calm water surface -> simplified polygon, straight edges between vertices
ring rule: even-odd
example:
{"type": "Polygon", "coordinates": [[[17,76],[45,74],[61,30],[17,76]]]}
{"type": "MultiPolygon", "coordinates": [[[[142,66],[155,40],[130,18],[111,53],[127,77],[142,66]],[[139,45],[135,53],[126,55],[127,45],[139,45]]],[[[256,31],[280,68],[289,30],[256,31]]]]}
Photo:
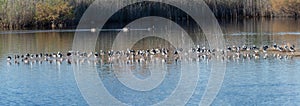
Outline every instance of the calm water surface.
{"type": "MultiPolygon", "coordinates": [[[[43,33],[9,34],[0,34],[0,105],[88,105],[77,86],[73,71],[73,67],[65,62],[61,63],[48,63],[48,62],[28,64],[10,64],[5,61],[8,55],[18,54],[48,52],[66,52],[72,49],[72,45],[74,33],[70,32],[45,32],[43,33]]],[[[221,61],[227,63],[226,72],[223,84],[219,93],[212,104],[214,106],[225,106],[229,105],[240,106],[248,105],[250,106],[255,105],[282,106],[280,105],[293,106],[300,105],[300,81],[298,80],[300,75],[300,58],[295,58],[291,59],[267,59],[231,61],[221,61]]],[[[171,94],[179,80],[180,73],[179,69],[186,62],[164,64],[160,62],[151,63],[147,65],[143,64],[132,64],[128,65],[110,64],[95,64],[87,62],[80,64],[88,70],[97,69],[97,72],[109,93],[122,102],[131,105],[150,105],[162,101],[171,94]],[[156,73],[149,73],[150,68],[157,68],[166,74],[165,79],[158,88],[147,92],[138,92],[123,85],[116,79],[126,77],[126,72],[131,71],[137,78],[144,79],[156,73]]],[[[300,47],[300,21],[292,19],[277,19],[273,20],[234,20],[227,22],[221,22],[221,27],[226,34],[225,37],[227,45],[241,45],[245,44],[252,45],[252,44],[259,45],[277,43],[291,43],[296,45],[296,47],[300,47]]],[[[200,77],[198,84],[194,93],[188,103],[188,105],[198,104],[204,92],[210,72],[212,61],[196,61],[188,63],[194,67],[199,67],[200,77]]],[[[154,42],[165,42],[160,39],[150,38],[139,42],[142,46],[136,45],[136,48],[149,48],[151,44],[157,44],[154,42]]],[[[110,37],[103,37],[110,43],[110,37]]],[[[169,45],[166,42],[162,44],[169,45]]]]}

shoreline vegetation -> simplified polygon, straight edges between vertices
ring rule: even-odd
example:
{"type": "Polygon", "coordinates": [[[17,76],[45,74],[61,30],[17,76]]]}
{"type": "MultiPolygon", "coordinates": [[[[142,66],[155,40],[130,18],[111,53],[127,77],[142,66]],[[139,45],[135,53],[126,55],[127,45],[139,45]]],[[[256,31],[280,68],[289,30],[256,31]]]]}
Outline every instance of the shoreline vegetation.
{"type": "MultiPolygon", "coordinates": [[[[75,28],[84,12],[88,7],[94,0],[0,0],[0,29],[3,30],[28,29],[58,29],[75,28]]],[[[300,0],[204,0],[215,14],[218,19],[255,18],[268,18],[285,17],[300,18],[300,0]]],[[[185,1],[177,1],[185,3],[185,1]]],[[[102,7],[105,8],[110,8],[108,7],[102,7]]]]}

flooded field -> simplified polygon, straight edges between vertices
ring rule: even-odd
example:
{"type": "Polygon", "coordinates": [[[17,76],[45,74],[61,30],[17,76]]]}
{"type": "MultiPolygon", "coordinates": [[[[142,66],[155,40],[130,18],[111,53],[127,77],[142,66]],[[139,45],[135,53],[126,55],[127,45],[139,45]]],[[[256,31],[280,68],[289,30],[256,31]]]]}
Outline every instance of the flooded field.
{"type": "MultiPolygon", "coordinates": [[[[25,63],[21,61],[17,64],[13,62],[7,62],[7,57],[20,54],[58,53],[56,52],[66,53],[72,50],[72,48],[75,30],[70,30],[42,31],[37,30],[33,31],[0,31],[0,104],[7,105],[88,105],[87,97],[81,95],[82,89],[78,88],[78,75],[75,71],[77,66],[83,70],[78,73],[87,73],[94,74],[94,70],[106,89],[100,93],[108,92],[115,98],[123,103],[130,105],[152,105],[165,100],[179,85],[176,85],[181,81],[180,77],[182,69],[189,70],[195,70],[199,73],[197,82],[187,80],[185,84],[188,89],[191,86],[196,86],[189,100],[187,100],[187,105],[192,105],[199,104],[209,81],[209,77],[214,63],[225,63],[227,67],[223,67],[226,71],[221,89],[212,103],[213,106],[248,105],[266,105],[270,106],[279,105],[294,106],[300,104],[300,82],[298,78],[300,75],[300,57],[284,58],[286,53],[282,53],[283,58],[270,58],[232,59],[216,60],[202,59],[173,61],[172,59],[168,61],[162,61],[158,59],[154,59],[143,63],[136,62],[128,63],[119,61],[114,63],[98,62],[87,60],[68,63],[68,61],[54,62],[45,61],[25,63]],[[164,78],[164,80],[153,86],[155,88],[141,92],[137,89],[145,89],[141,86],[150,86],[149,83],[139,83],[141,88],[138,88],[126,81],[132,73],[137,79],[145,79],[155,77],[152,79],[160,79],[164,78]]],[[[261,47],[265,45],[273,46],[275,43],[279,45],[295,45],[296,51],[300,48],[300,20],[296,20],[291,18],[285,19],[252,19],[224,21],[219,20],[224,34],[226,45],[232,47],[233,45],[242,47],[244,45],[261,47]]],[[[157,37],[147,37],[134,44],[133,49],[138,50],[143,50],[155,48],[167,48],[174,51],[177,47],[173,46],[165,40],[157,37]]],[[[115,36],[110,36],[113,32],[106,32],[99,36],[95,51],[100,52],[100,50],[104,50],[111,49],[106,46],[111,44],[112,40],[115,36]]],[[[196,45],[209,47],[204,35],[196,40],[196,45]]],[[[109,102],[109,98],[99,97],[103,99],[101,103],[109,102]]],[[[196,77],[187,70],[187,77],[196,77]]],[[[188,96],[190,91],[186,90],[181,94],[188,96]]],[[[180,43],[184,43],[181,37],[176,39],[180,43]]],[[[95,87],[85,84],[94,90],[99,90],[95,87]]],[[[201,35],[201,31],[193,33],[201,35]]],[[[84,31],[81,33],[91,33],[84,31]]],[[[86,52],[94,51],[92,50],[86,52]]]]}

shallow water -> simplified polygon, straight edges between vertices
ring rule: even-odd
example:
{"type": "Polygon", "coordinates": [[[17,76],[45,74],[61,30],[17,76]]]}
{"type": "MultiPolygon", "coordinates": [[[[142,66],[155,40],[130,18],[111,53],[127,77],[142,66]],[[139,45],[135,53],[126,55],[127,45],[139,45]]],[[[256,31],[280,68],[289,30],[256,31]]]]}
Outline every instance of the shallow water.
{"type": "MultiPolygon", "coordinates": [[[[74,32],[70,31],[48,32],[38,32],[34,31],[33,33],[1,33],[0,38],[0,105],[88,105],[77,86],[73,70],[75,66],[84,68],[86,72],[96,69],[96,72],[109,93],[118,100],[126,104],[133,105],[151,105],[165,100],[175,89],[180,81],[180,69],[187,66],[196,67],[195,69],[199,72],[199,79],[196,88],[187,104],[192,105],[199,103],[206,87],[211,70],[213,61],[187,61],[164,63],[157,61],[146,64],[95,64],[92,62],[85,62],[81,64],[68,64],[67,62],[57,63],[49,63],[49,62],[26,64],[22,63],[18,64],[10,63],[5,62],[8,55],[18,54],[48,52],[48,53],[57,52],[66,52],[72,49],[72,44],[74,36],[74,32]],[[130,72],[139,79],[145,79],[152,75],[156,75],[158,79],[163,77],[158,75],[164,74],[164,80],[154,89],[142,92],[131,89],[120,81],[129,77],[130,72]],[[150,70],[162,70],[151,73],[150,70]]],[[[223,105],[268,105],[270,106],[285,105],[289,106],[300,105],[300,82],[297,77],[300,76],[300,58],[296,58],[290,59],[274,59],[242,60],[236,61],[232,60],[224,61],[217,61],[226,63],[226,72],[223,84],[219,92],[212,105],[216,106],[223,105]]],[[[299,20],[287,19],[277,19],[275,20],[240,20],[221,23],[221,27],[225,33],[225,38],[227,45],[260,45],[277,43],[279,44],[290,43],[300,47],[300,25],[299,20]]],[[[170,45],[161,39],[153,38],[150,38],[139,41],[134,48],[139,48],[162,47],[162,45],[154,45],[163,42],[163,45],[170,45]]],[[[109,43],[112,38],[108,36],[101,37],[109,43]]],[[[195,82],[187,81],[186,87],[192,86],[195,82]]],[[[99,48],[105,48],[105,42],[101,42],[99,48]]],[[[182,93],[187,95],[190,91],[182,91],[182,93]]],[[[99,88],[94,88],[90,85],[93,89],[97,90],[99,88]]],[[[194,75],[187,74],[191,77],[194,75]]]]}

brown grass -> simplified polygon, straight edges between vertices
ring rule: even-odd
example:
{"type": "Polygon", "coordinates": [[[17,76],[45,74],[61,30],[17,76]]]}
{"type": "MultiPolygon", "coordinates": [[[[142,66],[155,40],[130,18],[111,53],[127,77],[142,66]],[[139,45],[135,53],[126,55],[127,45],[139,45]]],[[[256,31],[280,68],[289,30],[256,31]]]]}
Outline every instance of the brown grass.
{"type": "Polygon", "coordinates": [[[297,14],[299,15],[300,13],[300,0],[270,0],[270,3],[272,7],[272,12],[273,12],[275,16],[293,16],[297,14]]]}

